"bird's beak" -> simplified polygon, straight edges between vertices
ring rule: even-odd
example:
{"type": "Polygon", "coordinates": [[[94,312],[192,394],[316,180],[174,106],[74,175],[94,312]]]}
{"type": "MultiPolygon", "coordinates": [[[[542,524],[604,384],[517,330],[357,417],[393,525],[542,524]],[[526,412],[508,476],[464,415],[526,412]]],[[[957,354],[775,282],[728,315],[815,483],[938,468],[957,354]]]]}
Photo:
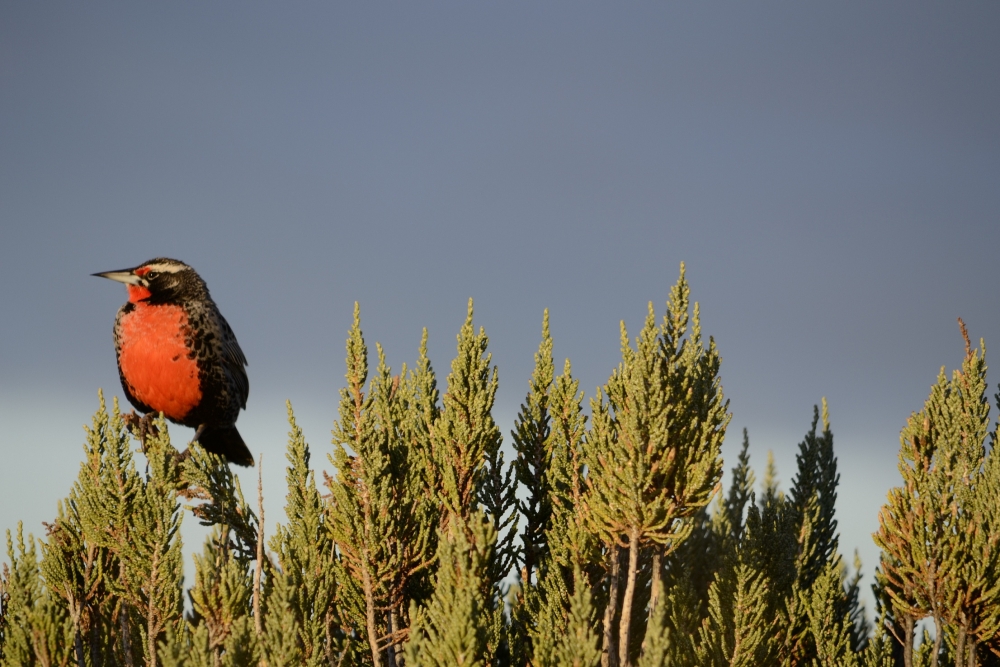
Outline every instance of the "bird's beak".
{"type": "Polygon", "coordinates": [[[132,270],[121,270],[119,271],[114,271],[92,274],[93,276],[106,278],[129,285],[142,286],[144,282],[141,277],[136,275],[132,270]]]}

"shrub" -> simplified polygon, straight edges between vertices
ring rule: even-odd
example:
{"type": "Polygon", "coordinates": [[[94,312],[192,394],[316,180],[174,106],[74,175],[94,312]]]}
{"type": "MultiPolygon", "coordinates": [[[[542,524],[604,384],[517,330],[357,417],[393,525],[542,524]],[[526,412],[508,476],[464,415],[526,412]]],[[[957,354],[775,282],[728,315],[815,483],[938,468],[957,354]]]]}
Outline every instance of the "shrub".
{"type": "Polygon", "coordinates": [[[392,372],[379,345],[372,374],[357,305],[347,341],[346,377],[329,457],[335,469],[321,495],[311,464],[311,451],[289,405],[285,520],[265,543],[260,487],[256,512],[223,460],[193,444],[183,456],[171,445],[162,417],[136,436],[115,402],[109,411],[102,396],[87,437],[79,475],[42,539],[7,532],[7,561],[0,573],[0,665],[242,666],[247,665],[465,665],[535,667],[827,666],[870,667],[997,664],[1000,648],[1000,460],[992,454],[998,430],[989,431],[985,350],[967,345],[962,367],[949,378],[942,371],[922,411],[913,414],[901,435],[900,486],[890,491],[875,539],[883,551],[876,574],[877,620],[869,622],[859,601],[860,562],[850,571],[841,555],[835,509],[839,476],[826,401],[816,407],[796,459],[796,472],[787,495],[778,490],[770,458],[757,496],[747,433],[723,497],[721,447],[730,419],[720,380],[721,358],[712,338],[704,339],[682,266],[659,325],[653,306],[634,342],[621,326],[621,362],[590,402],[589,415],[568,359],[556,377],[547,310],[526,396],[511,433],[515,460],[504,462],[501,431],[491,415],[499,381],[484,329],[474,329],[471,300],[442,396],[428,354],[425,330],[415,366],[392,372]],[[182,590],[180,524],[187,511],[213,530],[195,561],[195,582],[182,590]],[[148,465],[136,466],[134,442],[148,465]]]}

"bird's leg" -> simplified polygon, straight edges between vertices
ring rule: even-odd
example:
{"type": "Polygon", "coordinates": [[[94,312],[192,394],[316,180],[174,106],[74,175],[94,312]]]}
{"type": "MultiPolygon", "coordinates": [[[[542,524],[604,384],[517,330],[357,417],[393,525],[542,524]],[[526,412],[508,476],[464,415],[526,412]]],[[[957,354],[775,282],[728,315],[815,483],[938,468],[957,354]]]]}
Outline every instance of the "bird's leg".
{"type": "Polygon", "coordinates": [[[148,413],[141,419],[141,427],[143,435],[143,443],[147,437],[157,437],[159,434],[159,430],[155,423],[156,415],[152,413],[148,413]]]}
{"type": "Polygon", "coordinates": [[[129,432],[135,435],[141,418],[134,410],[129,413],[122,415],[122,420],[129,432]]]}
{"type": "Polygon", "coordinates": [[[182,462],[188,458],[191,454],[190,446],[192,443],[197,441],[200,445],[200,438],[206,428],[207,424],[201,424],[197,428],[193,438],[189,443],[187,448],[181,453],[179,458],[179,462],[182,462]]]}
{"type": "Polygon", "coordinates": [[[158,434],[158,430],[154,423],[155,419],[155,414],[149,413],[140,417],[134,410],[122,416],[123,421],[131,434],[139,440],[142,452],[146,453],[146,441],[149,436],[156,437],[158,434]]]}

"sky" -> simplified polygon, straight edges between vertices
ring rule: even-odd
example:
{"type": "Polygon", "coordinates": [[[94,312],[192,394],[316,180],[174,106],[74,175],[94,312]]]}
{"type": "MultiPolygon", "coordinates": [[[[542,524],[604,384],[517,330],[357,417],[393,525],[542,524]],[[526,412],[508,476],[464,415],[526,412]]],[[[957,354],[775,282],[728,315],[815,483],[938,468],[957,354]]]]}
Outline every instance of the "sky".
{"type": "MultiPolygon", "coordinates": [[[[530,375],[544,308],[550,309],[557,367],[567,357],[590,398],[619,361],[619,321],[635,336],[651,301],[660,315],[683,260],[703,324],[722,352],[721,379],[733,416],[723,453],[729,470],[746,427],[759,480],[770,449],[786,491],[814,405],[827,396],[841,475],[838,511],[843,552],[859,549],[869,576],[879,554],[870,537],[887,490],[896,483],[899,428],[922,405],[941,366],[957,368],[964,349],[955,318],[963,317],[974,340],[1000,343],[996,261],[1000,231],[1000,6],[995,3],[592,3],[588,2],[260,3],[39,3],[0,3],[0,530],[24,524],[39,536],[80,469],[85,425],[97,407],[97,390],[121,397],[110,330],[125,289],[89,274],[129,267],[159,255],[181,259],[201,272],[250,361],[251,397],[238,425],[252,451],[262,455],[267,523],[283,520],[287,399],[291,401],[318,465],[326,467],[345,359],[344,343],[356,300],[370,351],[381,341],[393,369],[415,360],[423,326],[442,388],[469,297],[475,298],[475,323],[485,327],[501,382],[494,413],[507,442],[530,375]]],[[[183,531],[188,550],[197,550],[204,534],[188,514],[183,531]]],[[[194,432],[174,425],[170,433],[181,446],[194,432]]],[[[257,473],[239,471],[248,494],[257,473]]]]}

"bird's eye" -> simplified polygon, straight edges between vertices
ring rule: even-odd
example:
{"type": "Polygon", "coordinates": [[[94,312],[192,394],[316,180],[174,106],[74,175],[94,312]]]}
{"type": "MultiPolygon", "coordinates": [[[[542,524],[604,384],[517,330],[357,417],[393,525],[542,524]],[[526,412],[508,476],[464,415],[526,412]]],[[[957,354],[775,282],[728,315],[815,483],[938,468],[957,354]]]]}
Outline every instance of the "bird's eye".
{"type": "Polygon", "coordinates": [[[158,275],[158,273],[153,271],[149,271],[143,276],[147,280],[154,280],[158,275]]]}

